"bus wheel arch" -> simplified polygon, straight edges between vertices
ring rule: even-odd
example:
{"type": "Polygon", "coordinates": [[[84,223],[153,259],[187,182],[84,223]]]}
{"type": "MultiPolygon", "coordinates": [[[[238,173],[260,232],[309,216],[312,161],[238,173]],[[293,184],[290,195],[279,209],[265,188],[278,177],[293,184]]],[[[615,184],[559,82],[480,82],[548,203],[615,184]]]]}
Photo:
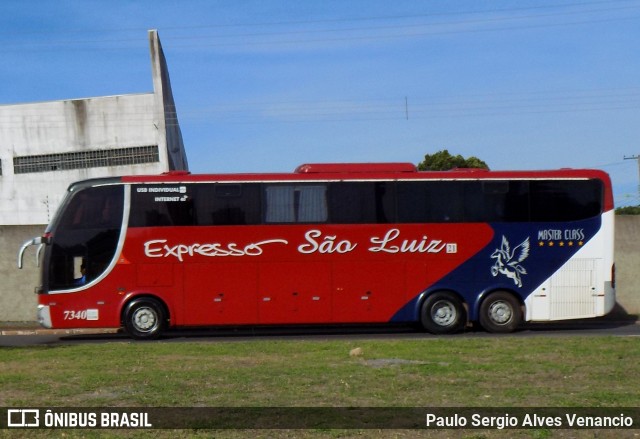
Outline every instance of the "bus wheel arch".
{"type": "Polygon", "coordinates": [[[449,334],[461,331],[467,325],[467,311],[465,302],[457,293],[451,290],[437,290],[426,295],[420,307],[420,322],[424,329],[434,334],[449,334]]]}
{"type": "Polygon", "coordinates": [[[129,335],[133,338],[139,340],[151,340],[159,338],[168,326],[169,318],[169,310],[165,302],[156,296],[148,295],[140,295],[132,298],[126,302],[123,308],[121,316],[122,324],[129,335]]]}
{"type": "Polygon", "coordinates": [[[509,333],[515,331],[523,321],[524,311],[524,305],[519,297],[513,292],[501,289],[492,291],[485,295],[480,303],[478,314],[478,320],[481,326],[487,331],[493,333],[509,333]]]}

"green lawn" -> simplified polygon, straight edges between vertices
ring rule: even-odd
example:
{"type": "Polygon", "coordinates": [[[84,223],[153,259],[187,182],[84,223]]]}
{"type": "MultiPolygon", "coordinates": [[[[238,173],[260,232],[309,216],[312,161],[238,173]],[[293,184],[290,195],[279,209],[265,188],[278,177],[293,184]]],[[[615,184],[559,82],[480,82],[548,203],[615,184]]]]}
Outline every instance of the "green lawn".
{"type": "MultiPolygon", "coordinates": [[[[52,347],[0,348],[0,407],[229,407],[505,407],[640,407],[640,339],[631,337],[534,337],[445,338],[332,341],[269,340],[166,343],[115,342],[106,344],[60,345],[52,347]],[[350,350],[361,347],[362,356],[350,356],[350,350]]],[[[461,437],[555,437],[624,437],[632,431],[603,430],[597,435],[587,429],[568,436],[569,430],[539,430],[495,431],[479,430],[426,432],[417,430],[345,430],[313,431],[261,430],[251,434],[258,437],[461,437]]],[[[186,437],[195,433],[187,430],[146,432],[69,430],[66,437],[116,436],[169,437],[179,433],[186,437]]],[[[224,430],[216,432],[216,437],[246,437],[247,431],[224,430]]],[[[34,432],[5,431],[1,435],[30,437],[34,432]]],[[[211,432],[197,432],[206,438],[211,432]]]]}

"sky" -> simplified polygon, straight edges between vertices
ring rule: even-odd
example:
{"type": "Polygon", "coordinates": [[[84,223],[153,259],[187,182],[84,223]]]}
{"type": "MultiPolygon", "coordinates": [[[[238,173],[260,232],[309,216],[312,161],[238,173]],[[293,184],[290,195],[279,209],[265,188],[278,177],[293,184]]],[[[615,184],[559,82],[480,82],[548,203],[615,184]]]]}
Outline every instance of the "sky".
{"type": "Polygon", "coordinates": [[[491,0],[188,0],[182,1],[3,0],[0,4],[0,105],[153,92],[147,31],[157,28],[167,61],[178,117],[192,173],[262,172],[291,172],[298,164],[318,162],[421,162],[425,156],[441,150],[482,159],[494,170],[521,169],[598,168],[611,174],[617,206],[640,205],[640,0],[491,0]]]}

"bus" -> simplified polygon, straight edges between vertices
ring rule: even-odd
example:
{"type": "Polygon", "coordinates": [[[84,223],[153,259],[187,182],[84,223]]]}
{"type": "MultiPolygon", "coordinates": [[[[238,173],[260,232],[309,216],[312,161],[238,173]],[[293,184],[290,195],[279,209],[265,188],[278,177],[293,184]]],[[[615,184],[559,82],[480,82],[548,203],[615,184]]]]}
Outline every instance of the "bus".
{"type": "Polygon", "coordinates": [[[474,169],[422,172],[409,163],[304,164],[291,173],[196,175],[181,170],[154,176],[126,176],[86,180],[71,184],[57,213],[43,235],[25,242],[18,254],[19,267],[26,248],[37,244],[41,270],[37,317],[45,328],[123,328],[134,339],[155,339],[170,327],[412,323],[435,334],[455,333],[475,324],[492,333],[512,332],[523,322],[580,319],[606,315],[615,305],[614,208],[610,178],[600,170],[494,171],[474,169]]]}

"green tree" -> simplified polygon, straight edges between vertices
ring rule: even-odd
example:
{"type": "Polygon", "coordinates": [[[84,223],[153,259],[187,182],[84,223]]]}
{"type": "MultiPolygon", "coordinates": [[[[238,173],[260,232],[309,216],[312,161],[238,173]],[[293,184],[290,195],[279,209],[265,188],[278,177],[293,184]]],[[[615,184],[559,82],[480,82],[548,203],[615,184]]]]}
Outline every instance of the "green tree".
{"type": "Polygon", "coordinates": [[[460,155],[453,156],[446,149],[432,154],[427,154],[422,162],[418,164],[418,169],[422,171],[442,171],[457,168],[474,168],[489,169],[488,165],[485,162],[474,156],[468,157],[466,159],[460,155]]]}
{"type": "Polygon", "coordinates": [[[617,215],[640,215],[640,205],[636,206],[632,206],[620,207],[614,210],[617,215]]]}

